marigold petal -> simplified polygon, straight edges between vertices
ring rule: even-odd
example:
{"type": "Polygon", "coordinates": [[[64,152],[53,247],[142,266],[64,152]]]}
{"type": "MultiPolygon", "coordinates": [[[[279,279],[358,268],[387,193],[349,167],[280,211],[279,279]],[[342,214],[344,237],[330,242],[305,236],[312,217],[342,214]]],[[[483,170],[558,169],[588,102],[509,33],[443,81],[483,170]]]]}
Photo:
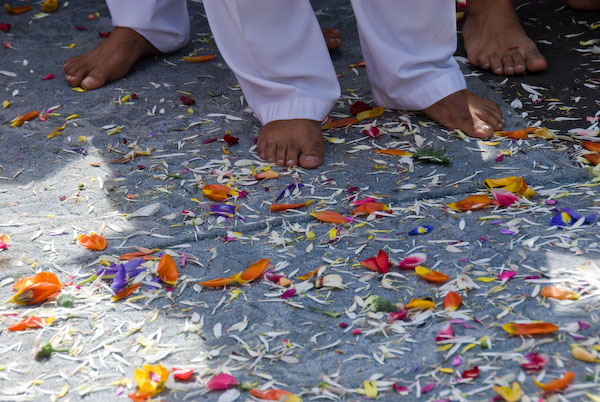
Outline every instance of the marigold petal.
{"type": "Polygon", "coordinates": [[[205,62],[213,59],[217,56],[213,54],[214,55],[209,55],[189,56],[184,56],[183,59],[191,63],[196,63],[205,62]]]}
{"type": "Polygon", "coordinates": [[[166,283],[171,285],[175,284],[178,278],[178,270],[174,260],[169,254],[163,253],[158,265],[157,269],[157,273],[161,280],[166,283]]]}
{"type": "Polygon", "coordinates": [[[540,383],[534,376],[533,381],[538,387],[547,392],[550,392],[564,389],[573,381],[575,377],[575,372],[567,371],[562,378],[551,381],[545,384],[540,383]]]}
{"type": "Polygon", "coordinates": [[[547,286],[540,291],[540,295],[545,297],[554,298],[560,300],[564,300],[568,299],[571,300],[575,300],[579,298],[578,294],[572,291],[555,286],[547,286]]]}
{"type": "Polygon", "coordinates": [[[104,250],[107,246],[107,240],[102,236],[93,232],[88,235],[80,235],[78,239],[80,244],[86,248],[93,250],[97,250],[99,251],[104,250]]]}
{"type": "Polygon", "coordinates": [[[212,280],[201,282],[199,284],[205,287],[220,287],[225,286],[237,281],[240,277],[242,275],[242,271],[237,274],[226,278],[216,278],[212,280]]]}
{"type": "Polygon", "coordinates": [[[314,212],[310,213],[310,215],[322,222],[340,224],[344,224],[348,222],[347,218],[337,212],[333,211],[326,210],[324,211],[314,212]]]}
{"type": "Polygon", "coordinates": [[[293,209],[301,208],[311,204],[314,200],[309,200],[307,201],[302,203],[286,204],[274,204],[270,205],[270,212],[278,212],[293,209]]]}
{"type": "Polygon", "coordinates": [[[492,199],[487,196],[483,195],[473,195],[460,200],[454,203],[448,204],[448,207],[455,210],[460,211],[476,210],[484,208],[492,202],[492,199]]]}
{"type": "Polygon", "coordinates": [[[443,301],[443,305],[444,309],[457,310],[460,305],[462,302],[462,297],[457,293],[453,291],[450,291],[445,297],[443,301]]]}
{"type": "Polygon", "coordinates": [[[559,328],[555,325],[551,323],[542,322],[526,323],[516,323],[511,322],[504,324],[502,328],[508,333],[512,335],[518,336],[523,335],[539,335],[548,334],[556,332],[559,328]]]}
{"type": "Polygon", "coordinates": [[[246,270],[242,272],[238,281],[241,283],[244,283],[255,279],[261,276],[265,271],[269,264],[269,259],[265,258],[255,262],[250,265],[246,270]]]}
{"type": "Polygon", "coordinates": [[[415,271],[417,275],[428,281],[437,283],[441,283],[445,282],[449,280],[449,276],[441,272],[428,269],[428,268],[419,265],[415,267],[415,271]]]}

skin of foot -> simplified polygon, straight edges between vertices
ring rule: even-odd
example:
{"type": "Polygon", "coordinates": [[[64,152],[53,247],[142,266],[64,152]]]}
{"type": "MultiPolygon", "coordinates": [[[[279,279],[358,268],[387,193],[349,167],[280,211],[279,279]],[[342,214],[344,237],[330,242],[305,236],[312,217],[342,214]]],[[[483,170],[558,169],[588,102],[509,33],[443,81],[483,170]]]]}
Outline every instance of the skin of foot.
{"type": "Polygon", "coordinates": [[[64,67],[66,81],[73,86],[79,86],[87,90],[97,89],[112,81],[124,77],[136,61],[142,57],[161,53],[140,34],[130,28],[120,27],[115,27],[109,36],[102,43],[92,50],[82,55],[67,60],[64,67]]]}
{"type": "Polygon", "coordinates": [[[539,72],[547,69],[547,61],[539,51],[536,45],[526,34],[520,24],[511,0],[468,0],[467,18],[463,25],[462,34],[469,62],[473,65],[483,69],[490,70],[497,75],[508,75],[521,74],[526,71],[533,72],[539,72]]]}
{"type": "Polygon", "coordinates": [[[287,166],[289,167],[299,165],[304,168],[311,169],[318,167],[323,163],[323,156],[324,152],[323,137],[320,122],[306,119],[292,119],[290,120],[278,120],[270,122],[264,125],[260,133],[257,145],[257,152],[262,159],[280,166],[287,166]]]}
{"type": "Polygon", "coordinates": [[[600,10],[600,0],[566,0],[566,4],[573,9],[591,11],[600,10]]]}
{"type": "Polygon", "coordinates": [[[505,123],[499,108],[494,102],[480,97],[467,90],[461,90],[446,97],[422,111],[429,117],[449,129],[459,129],[469,136],[480,139],[486,139],[490,138],[495,130],[501,130],[505,123]]]}
{"type": "Polygon", "coordinates": [[[327,47],[329,51],[334,51],[340,48],[342,45],[341,35],[339,30],[334,28],[326,28],[321,30],[322,31],[327,47]]]}

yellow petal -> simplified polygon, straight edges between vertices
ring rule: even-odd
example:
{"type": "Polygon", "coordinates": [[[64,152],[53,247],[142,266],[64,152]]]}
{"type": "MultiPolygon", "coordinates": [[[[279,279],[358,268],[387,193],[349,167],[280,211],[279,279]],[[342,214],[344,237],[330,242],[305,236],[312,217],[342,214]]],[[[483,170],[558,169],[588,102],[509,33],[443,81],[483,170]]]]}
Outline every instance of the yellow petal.
{"type": "Polygon", "coordinates": [[[519,401],[522,395],[522,391],[520,386],[517,382],[513,382],[512,388],[504,386],[493,386],[493,390],[501,396],[505,401],[510,402],[515,402],[519,401]]]}

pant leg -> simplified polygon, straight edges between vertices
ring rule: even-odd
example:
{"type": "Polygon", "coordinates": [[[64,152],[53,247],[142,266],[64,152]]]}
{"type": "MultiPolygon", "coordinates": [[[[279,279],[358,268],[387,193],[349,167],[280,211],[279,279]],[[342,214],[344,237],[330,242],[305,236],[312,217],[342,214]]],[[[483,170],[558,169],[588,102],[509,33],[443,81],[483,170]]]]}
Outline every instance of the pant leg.
{"type": "Polygon", "coordinates": [[[125,27],[133,29],[144,37],[161,52],[166,53],[179,49],[190,40],[190,26],[186,0],[106,0],[111,14],[113,26],[125,27]]]}
{"type": "Polygon", "coordinates": [[[318,23],[308,0],[204,0],[205,11],[214,37],[221,54],[238,79],[248,103],[263,124],[276,120],[301,119],[322,120],[331,109],[340,95],[340,88],[318,23]]]}
{"type": "Polygon", "coordinates": [[[466,88],[466,83],[457,63],[453,57],[457,42],[454,0],[422,0],[416,1],[394,0],[351,0],[356,17],[361,45],[374,98],[378,105],[390,108],[409,110],[422,110],[451,94],[466,88]]]}

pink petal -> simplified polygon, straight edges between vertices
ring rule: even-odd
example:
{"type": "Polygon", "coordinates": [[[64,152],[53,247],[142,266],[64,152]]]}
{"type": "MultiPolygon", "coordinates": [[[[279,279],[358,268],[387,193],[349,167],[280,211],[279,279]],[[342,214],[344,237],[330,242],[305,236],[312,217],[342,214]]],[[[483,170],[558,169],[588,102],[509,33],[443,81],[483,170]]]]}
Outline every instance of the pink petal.
{"type": "Polygon", "coordinates": [[[223,390],[228,389],[238,384],[233,376],[223,373],[221,373],[214,376],[206,385],[208,389],[213,390],[223,390]]]}
{"type": "Polygon", "coordinates": [[[368,126],[362,131],[368,136],[374,138],[378,138],[381,134],[379,128],[376,126],[368,126]]]}
{"type": "Polygon", "coordinates": [[[297,290],[295,288],[292,288],[288,289],[281,294],[280,298],[285,299],[293,297],[295,295],[296,295],[297,290]]]}
{"type": "Polygon", "coordinates": [[[425,253],[415,253],[408,256],[401,261],[400,260],[399,267],[400,269],[409,270],[413,269],[418,265],[422,265],[425,263],[426,259],[427,258],[425,253]]]}
{"type": "Polygon", "coordinates": [[[54,74],[50,73],[51,74],[48,74],[41,79],[43,80],[48,80],[53,79],[55,78],[54,74]]]}
{"type": "Polygon", "coordinates": [[[516,272],[514,271],[505,271],[499,274],[498,275],[498,279],[501,280],[509,279],[513,278],[516,274],[516,272]]]}
{"type": "Polygon", "coordinates": [[[454,337],[453,329],[451,324],[448,324],[448,326],[440,331],[436,337],[435,339],[437,343],[438,342],[450,339],[454,337]]]}
{"type": "Polygon", "coordinates": [[[360,200],[353,201],[350,205],[353,206],[359,206],[369,202],[377,202],[377,200],[371,197],[367,197],[367,198],[360,200]]]}
{"type": "Polygon", "coordinates": [[[432,390],[436,387],[437,384],[433,382],[432,382],[426,385],[421,389],[422,393],[426,393],[432,390]]]}
{"type": "Polygon", "coordinates": [[[406,318],[408,310],[405,306],[402,312],[390,312],[389,315],[389,321],[392,321],[403,320],[406,318]]]}
{"type": "Polygon", "coordinates": [[[509,206],[513,204],[518,201],[518,197],[516,195],[509,191],[504,189],[494,189],[490,191],[492,195],[497,202],[503,206],[509,206]]]}

